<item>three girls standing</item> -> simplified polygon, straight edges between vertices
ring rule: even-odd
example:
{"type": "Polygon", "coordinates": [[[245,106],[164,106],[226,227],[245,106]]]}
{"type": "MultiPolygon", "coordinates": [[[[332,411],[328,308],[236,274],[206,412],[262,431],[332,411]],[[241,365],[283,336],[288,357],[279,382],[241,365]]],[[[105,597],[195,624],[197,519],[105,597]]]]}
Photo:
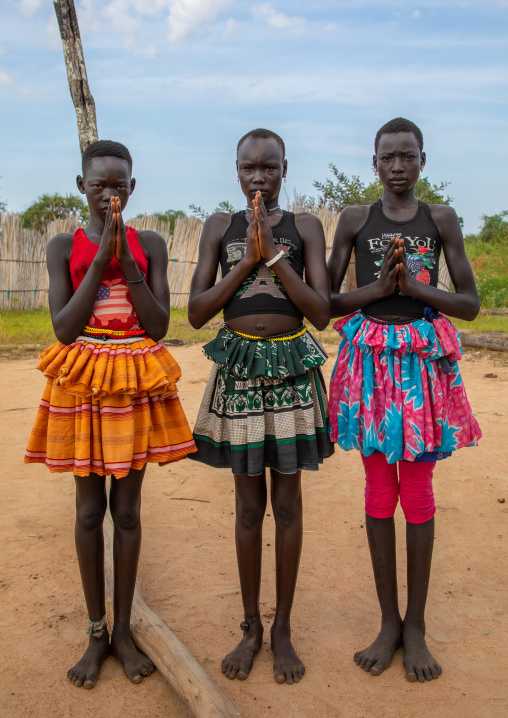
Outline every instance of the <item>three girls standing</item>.
{"type": "Polygon", "coordinates": [[[287,171],[284,142],[276,133],[257,129],[242,137],[237,148],[237,175],[248,206],[236,214],[215,213],[204,225],[189,303],[189,322],[198,329],[223,309],[225,322],[217,337],[203,348],[214,364],[195,426],[193,442],[176,395],[177,365],[158,342],[165,334],[169,317],[165,246],[160,236],[124,228],[121,214],[134,187],[129,151],[117,143],[97,143],[85,152],[79,187],[87,196],[92,218],[86,230],[55,237],[48,248],[51,313],[59,342],[42,355],[40,367],[49,378],[25,459],[44,462],[54,471],[73,471],[76,481],[76,545],[89,616],[90,647],[68,676],[77,686],[93,687],[110,648],[104,614],[102,522],[106,506],[104,475],[112,472],[111,508],[115,524],[115,624],[110,647],[135,683],[154,668],[132,645],[129,622],[140,541],[139,505],[146,461],[165,462],[187,457],[233,471],[236,503],[235,537],[244,613],[242,641],[223,659],[222,671],[229,678],[247,679],[264,637],[259,607],[263,522],[267,501],[266,467],[270,470],[272,507],[276,525],[276,616],[270,633],[276,681],[297,683],[306,671],[291,642],[291,614],[302,544],[301,470],[313,470],[334,451],[330,438],[344,449],[360,449],[366,476],[366,525],[382,619],[381,631],[372,645],[354,655],[358,665],[376,676],[388,667],[398,646],[404,646],[404,664],[408,680],[436,679],[442,670],[426,647],[424,618],[434,535],[432,472],[436,462],[460,447],[474,445],[482,434],[468,404],[457,364],[462,354],[457,332],[441,312],[471,321],[480,308],[457,217],[450,207],[420,203],[413,192],[425,159],[421,132],[413,123],[399,118],[382,127],[376,138],[374,164],[384,188],[382,199],[374,205],[349,207],[341,215],[329,263],[332,316],[346,316],[334,325],[342,338],[330,388],[330,422],[321,367],[327,355],[302,322],[305,315],[317,329],[324,329],[330,320],[330,282],[326,269],[324,232],[318,219],[307,213],[293,214],[279,208],[279,192],[287,171]],[[399,497],[407,520],[408,605],[403,621],[398,606],[393,515],[399,497]],[[439,253],[443,249],[456,293],[437,290],[439,253]],[[356,256],[357,291],[339,294],[353,248],[356,256]],[[223,278],[214,283],[219,265],[223,278]]]}

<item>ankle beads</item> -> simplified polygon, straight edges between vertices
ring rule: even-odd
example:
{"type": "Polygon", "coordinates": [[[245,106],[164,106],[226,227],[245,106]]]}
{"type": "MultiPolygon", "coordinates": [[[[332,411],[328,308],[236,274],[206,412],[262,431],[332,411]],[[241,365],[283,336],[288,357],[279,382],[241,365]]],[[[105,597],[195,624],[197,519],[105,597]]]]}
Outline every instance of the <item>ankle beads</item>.
{"type": "Polygon", "coordinates": [[[245,615],[244,617],[244,621],[240,622],[240,627],[242,631],[248,631],[251,625],[260,619],[260,615],[259,613],[253,616],[249,616],[245,615]]]}
{"type": "Polygon", "coordinates": [[[106,614],[98,621],[89,621],[87,631],[86,629],[86,634],[98,639],[102,637],[107,624],[106,614]]]}

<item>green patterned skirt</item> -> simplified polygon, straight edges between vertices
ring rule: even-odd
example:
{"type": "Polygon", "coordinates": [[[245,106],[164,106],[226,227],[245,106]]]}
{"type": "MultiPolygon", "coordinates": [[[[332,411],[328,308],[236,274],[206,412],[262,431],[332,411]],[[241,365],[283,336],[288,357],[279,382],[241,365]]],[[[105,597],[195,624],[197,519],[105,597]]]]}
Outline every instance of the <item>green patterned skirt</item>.
{"type": "Polygon", "coordinates": [[[303,328],[299,331],[273,337],[249,339],[226,328],[222,328],[215,339],[203,347],[204,354],[214,363],[194,428],[194,439],[198,450],[188,457],[218,468],[231,468],[234,474],[260,475],[268,467],[287,474],[302,470],[318,471],[318,464],[333,453],[328,430],[328,404],[325,385],[320,367],[328,358],[319,342],[303,328]]]}

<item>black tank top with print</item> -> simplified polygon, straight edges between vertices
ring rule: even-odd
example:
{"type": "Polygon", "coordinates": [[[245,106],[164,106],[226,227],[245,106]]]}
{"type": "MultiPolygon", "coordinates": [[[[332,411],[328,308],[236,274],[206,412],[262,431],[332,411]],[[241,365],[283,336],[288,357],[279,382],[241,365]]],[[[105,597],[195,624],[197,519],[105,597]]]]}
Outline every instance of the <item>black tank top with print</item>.
{"type": "MultiPolygon", "coordinates": [[[[224,317],[225,321],[235,317],[253,314],[280,314],[294,316],[303,319],[302,315],[290,300],[284,287],[272,270],[266,267],[265,261],[261,260],[245,279],[224,309],[224,317]]],[[[301,278],[303,278],[304,264],[304,245],[295,223],[294,213],[283,211],[283,216],[278,224],[271,228],[277,250],[284,250],[284,258],[301,278]]],[[[231,223],[222,240],[220,262],[223,278],[246,255],[246,235],[248,224],[244,210],[232,215],[231,223]]]]}
{"type": "MultiPolygon", "coordinates": [[[[359,288],[375,281],[379,276],[384,254],[392,237],[404,238],[408,267],[411,273],[417,280],[433,286],[437,286],[439,270],[439,257],[441,249],[441,242],[438,230],[431,216],[429,207],[426,203],[419,201],[415,216],[409,221],[398,221],[390,219],[383,213],[381,199],[371,206],[367,220],[356,236],[354,247],[355,253],[356,279],[359,288]]],[[[425,303],[417,299],[401,294],[396,287],[393,294],[371,303],[362,308],[365,314],[377,315],[390,314],[419,318],[423,317],[425,303]]]]}

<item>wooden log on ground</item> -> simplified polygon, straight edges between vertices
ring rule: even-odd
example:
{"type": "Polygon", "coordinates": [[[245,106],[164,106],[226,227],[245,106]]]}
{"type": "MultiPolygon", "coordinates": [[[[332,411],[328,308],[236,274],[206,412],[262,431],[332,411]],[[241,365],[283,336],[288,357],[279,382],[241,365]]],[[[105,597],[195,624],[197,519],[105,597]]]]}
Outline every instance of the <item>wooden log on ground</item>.
{"type": "Polygon", "coordinates": [[[508,351],[508,333],[504,332],[485,332],[478,334],[467,333],[463,331],[459,332],[463,347],[483,349],[497,351],[508,351]]]}
{"type": "MultiPolygon", "coordinates": [[[[186,703],[196,718],[241,718],[240,712],[215,684],[197,661],[175,635],[157,615],[147,607],[143,600],[139,586],[136,581],[131,617],[131,629],[134,642],[153,662],[159,671],[186,703]]],[[[106,605],[109,625],[113,625],[113,590],[114,586],[113,569],[113,524],[108,510],[104,525],[106,596],[106,605]]]]}

